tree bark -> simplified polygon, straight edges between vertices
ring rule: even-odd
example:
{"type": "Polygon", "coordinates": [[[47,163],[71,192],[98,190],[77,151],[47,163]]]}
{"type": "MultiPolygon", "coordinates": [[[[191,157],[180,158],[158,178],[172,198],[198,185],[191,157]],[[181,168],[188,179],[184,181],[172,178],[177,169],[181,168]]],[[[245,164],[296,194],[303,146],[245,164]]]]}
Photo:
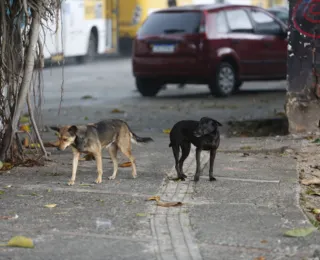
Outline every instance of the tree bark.
{"type": "Polygon", "coordinates": [[[320,21],[315,20],[318,18],[308,11],[313,10],[312,3],[305,3],[307,1],[289,0],[289,12],[290,12],[288,40],[288,88],[285,107],[289,123],[289,133],[298,133],[319,132],[320,108],[320,72],[319,68],[320,46],[318,42],[320,37],[318,25],[320,21]]]}
{"type": "Polygon", "coordinates": [[[32,15],[31,31],[29,39],[29,44],[27,48],[27,53],[25,57],[25,60],[23,77],[17,100],[12,118],[11,119],[11,124],[7,125],[7,126],[3,140],[2,146],[0,152],[0,160],[3,161],[6,159],[6,154],[12,143],[13,138],[17,130],[19,118],[26,101],[27,94],[29,90],[31,82],[34,69],[36,46],[38,41],[40,28],[40,17],[38,12],[33,12],[32,15]]]}

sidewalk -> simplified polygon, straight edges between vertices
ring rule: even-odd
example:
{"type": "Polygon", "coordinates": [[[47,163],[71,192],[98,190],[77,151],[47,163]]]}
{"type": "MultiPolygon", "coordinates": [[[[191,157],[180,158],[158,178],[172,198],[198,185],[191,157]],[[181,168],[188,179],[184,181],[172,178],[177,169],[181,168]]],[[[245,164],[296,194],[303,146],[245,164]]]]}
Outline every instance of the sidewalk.
{"type": "MultiPolygon", "coordinates": [[[[311,259],[316,249],[320,249],[320,234],[317,230],[309,236],[301,238],[286,237],[282,234],[289,229],[312,226],[299,208],[298,198],[299,188],[297,171],[296,152],[301,148],[302,140],[294,140],[286,137],[276,138],[240,138],[222,139],[215,163],[214,174],[218,182],[208,182],[208,153],[202,153],[202,161],[204,168],[200,181],[196,184],[189,178],[184,182],[167,181],[165,175],[174,175],[172,152],[168,147],[168,135],[159,135],[153,144],[140,147],[134,145],[133,152],[137,159],[138,179],[132,180],[130,168],[120,168],[116,181],[108,181],[107,177],[112,170],[112,163],[104,159],[104,177],[102,185],[90,185],[96,174],[95,161],[81,162],[75,186],[71,187],[65,185],[71,173],[71,151],[61,153],[51,149],[53,162],[48,163],[47,167],[33,168],[17,168],[8,173],[0,175],[0,190],[4,191],[0,200],[0,216],[4,216],[17,214],[19,218],[12,220],[0,220],[0,239],[2,243],[17,235],[24,235],[34,239],[35,249],[0,247],[0,259],[24,259],[28,260],[45,259],[138,259],[225,260],[311,259]],[[147,197],[158,195],[165,201],[183,201],[183,207],[168,208],[157,207],[153,201],[146,201],[147,197]],[[58,204],[56,208],[48,209],[43,206],[52,203],[58,204]],[[13,186],[5,189],[8,184],[13,186]]],[[[185,172],[192,177],[195,170],[194,149],[186,161],[185,172]]]]}

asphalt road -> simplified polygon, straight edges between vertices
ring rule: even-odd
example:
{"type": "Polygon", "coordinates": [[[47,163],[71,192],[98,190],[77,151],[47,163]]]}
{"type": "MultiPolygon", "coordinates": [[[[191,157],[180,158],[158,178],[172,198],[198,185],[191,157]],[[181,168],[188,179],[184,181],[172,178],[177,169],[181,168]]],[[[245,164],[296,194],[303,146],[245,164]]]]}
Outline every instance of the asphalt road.
{"type": "Polygon", "coordinates": [[[127,120],[135,130],[160,132],[165,128],[170,128],[176,121],[184,118],[197,119],[203,116],[211,116],[223,122],[230,120],[241,120],[255,118],[263,118],[274,117],[275,113],[283,111],[286,83],[285,81],[269,82],[252,82],[244,84],[240,93],[226,99],[218,99],[211,96],[206,85],[187,85],[184,89],[180,89],[175,85],[169,85],[167,90],[161,91],[156,98],[144,98],[136,91],[131,69],[130,59],[113,58],[109,60],[100,61],[93,64],[83,65],[70,65],[63,67],[46,68],[44,72],[44,94],[43,121],[46,125],[54,122],[58,124],[91,122],[110,117],[119,117],[127,120]],[[61,98],[61,90],[63,90],[61,111],[58,116],[59,105],[61,98]],[[116,108],[124,112],[115,114],[110,112],[116,108]]]}

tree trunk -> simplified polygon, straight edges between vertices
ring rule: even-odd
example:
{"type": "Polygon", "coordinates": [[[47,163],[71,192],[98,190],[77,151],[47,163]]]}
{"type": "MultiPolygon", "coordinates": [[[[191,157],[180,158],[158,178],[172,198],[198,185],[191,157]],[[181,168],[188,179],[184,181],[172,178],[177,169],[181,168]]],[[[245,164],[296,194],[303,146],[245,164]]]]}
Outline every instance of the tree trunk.
{"type": "Polygon", "coordinates": [[[19,118],[25,104],[27,95],[31,84],[32,76],[34,69],[35,58],[36,50],[36,46],[38,41],[40,28],[40,17],[38,12],[33,12],[32,18],[31,29],[30,27],[31,32],[29,38],[29,44],[27,48],[27,52],[25,58],[24,70],[23,77],[21,85],[19,92],[17,101],[11,121],[6,127],[2,145],[0,152],[0,160],[3,161],[6,159],[6,154],[12,143],[13,138],[17,130],[19,118]]]}
{"type": "Polygon", "coordinates": [[[290,12],[288,46],[288,88],[285,108],[289,122],[289,133],[298,133],[319,132],[320,108],[320,77],[319,57],[320,45],[316,43],[320,37],[318,26],[319,21],[315,21],[313,15],[308,13],[310,9],[306,1],[290,0],[289,5],[290,12]]]}

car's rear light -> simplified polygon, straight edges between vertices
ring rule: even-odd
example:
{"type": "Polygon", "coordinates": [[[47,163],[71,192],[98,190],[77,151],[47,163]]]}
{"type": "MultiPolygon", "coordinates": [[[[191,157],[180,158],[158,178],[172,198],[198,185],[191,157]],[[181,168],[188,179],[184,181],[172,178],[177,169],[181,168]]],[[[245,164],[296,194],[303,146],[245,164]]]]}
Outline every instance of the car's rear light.
{"type": "Polygon", "coordinates": [[[139,23],[141,18],[142,8],[138,5],[136,5],[133,15],[132,20],[132,24],[135,25],[139,23]]]}

